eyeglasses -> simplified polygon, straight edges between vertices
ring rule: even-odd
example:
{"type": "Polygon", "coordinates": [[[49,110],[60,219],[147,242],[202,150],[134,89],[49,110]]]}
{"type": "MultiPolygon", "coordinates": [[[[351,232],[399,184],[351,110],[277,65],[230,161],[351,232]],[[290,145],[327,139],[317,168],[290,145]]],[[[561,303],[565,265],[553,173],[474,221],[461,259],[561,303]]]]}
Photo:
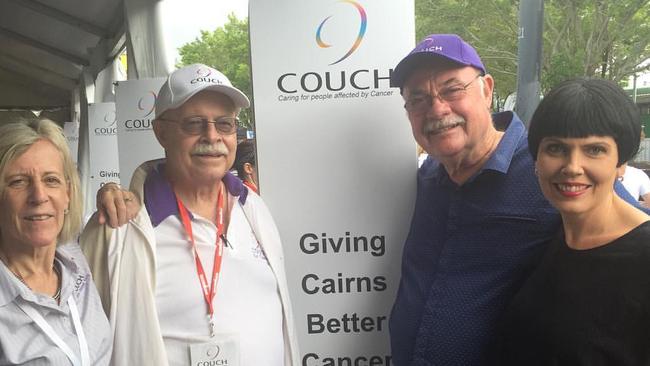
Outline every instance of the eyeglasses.
{"type": "Polygon", "coordinates": [[[206,131],[210,123],[214,124],[215,129],[221,134],[228,135],[235,133],[239,125],[239,119],[235,117],[222,116],[214,120],[210,120],[203,117],[191,117],[180,120],[176,120],[160,118],[157,120],[172,122],[179,124],[182,131],[189,135],[200,135],[206,131]]]}
{"type": "Polygon", "coordinates": [[[466,94],[468,87],[482,75],[479,74],[467,83],[463,85],[450,86],[441,90],[437,95],[425,94],[419,94],[409,99],[405,102],[404,107],[409,113],[424,113],[432,106],[434,98],[438,98],[441,102],[453,102],[462,99],[466,94]]]}

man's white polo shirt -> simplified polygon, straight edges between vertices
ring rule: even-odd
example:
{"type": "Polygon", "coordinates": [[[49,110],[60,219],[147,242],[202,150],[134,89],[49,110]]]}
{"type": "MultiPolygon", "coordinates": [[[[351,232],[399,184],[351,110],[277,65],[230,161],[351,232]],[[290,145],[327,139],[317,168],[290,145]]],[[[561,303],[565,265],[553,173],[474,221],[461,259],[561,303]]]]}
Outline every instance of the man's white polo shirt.
{"type": "MultiPolygon", "coordinates": [[[[274,275],[260,246],[257,242],[240,205],[237,201],[233,207],[227,234],[228,245],[224,247],[223,261],[214,301],[216,337],[234,337],[239,340],[240,364],[245,366],[262,365],[284,365],[284,356],[282,308],[274,275]]],[[[148,211],[156,210],[151,216],[156,238],[156,302],[161,330],[166,348],[170,366],[190,365],[189,345],[211,341],[207,313],[207,306],[203,296],[191,247],[179,218],[174,196],[167,182],[152,182],[149,178],[144,190],[154,185],[155,197],[145,194],[153,204],[147,206],[148,211]]],[[[216,232],[216,226],[208,220],[192,214],[191,220],[193,233],[198,252],[208,279],[212,277],[216,232]]]]}

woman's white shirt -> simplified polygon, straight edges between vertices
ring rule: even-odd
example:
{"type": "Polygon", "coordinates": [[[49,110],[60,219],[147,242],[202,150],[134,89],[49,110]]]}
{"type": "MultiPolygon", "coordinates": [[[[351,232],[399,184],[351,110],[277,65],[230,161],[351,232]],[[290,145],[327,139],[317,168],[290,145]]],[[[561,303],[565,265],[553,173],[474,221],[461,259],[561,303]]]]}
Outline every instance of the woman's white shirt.
{"type": "Polygon", "coordinates": [[[57,247],[55,261],[61,270],[62,283],[60,304],[47,295],[34,293],[14,275],[4,264],[0,262],[0,365],[73,365],[65,354],[20,306],[28,306],[36,310],[75,354],[80,355],[80,346],[69,304],[71,296],[78,309],[82,327],[87,341],[91,365],[109,365],[112,348],[112,338],[109,324],[105,315],[85,258],[77,244],[68,244],[57,247]]]}

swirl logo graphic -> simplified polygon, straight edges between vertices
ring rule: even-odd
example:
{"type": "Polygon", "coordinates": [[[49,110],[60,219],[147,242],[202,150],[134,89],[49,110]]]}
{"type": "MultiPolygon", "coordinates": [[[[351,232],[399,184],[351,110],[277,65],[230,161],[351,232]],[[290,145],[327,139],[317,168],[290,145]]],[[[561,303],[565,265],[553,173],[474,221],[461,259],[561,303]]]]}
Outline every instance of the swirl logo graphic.
{"type": "Polygon", "coordinates": [[[220,347],[217,345],[211,345],[206,351],[206,355],[210,360],[214,360],[220,353],[220,347]]]}
{"type": "MultiPolygon", "coordinates": [[[[358,35],[355,42],[346,54],[336,61],[329,65],[333,65],[338,63],[344,60],[357,50],[361,43],[365,34],[367,26],[367,15],[364,8],[358,3],[352,0],[340,0],[339,3],[346,3],[351,5],[355,7],[359,13],[360,17],[360,26],[358,35]]],[[[333,46],[323,41],[322,36],[323,29],[326,23],[333,16],[329,16],[320,23],[317,29],[316,36],[316,42],[320,48],[328,48],[333,46]]]]}
{"type": "Polygon", "coordinates": [[[148,91],[145,95],[140,98],[137,105],[138,110],[144,113],[141,117],[146,117],[152,114],[155,108],[155,103],[157,96],[154,91],[148,91]]]}
{"type": "Polygon", "coordinates": [[[211,70],[207,69],[199,68],[196,72],[199,78],[200,77],[206,78],[209,77],[211,74],[211,70]]]}
{"type": "Polygon", "coordinates": [[[108,123],[106,127],[111,127],[116,124],[116,113],[113,111],[106,113],[104,117],[104,122],[108,123]]]}

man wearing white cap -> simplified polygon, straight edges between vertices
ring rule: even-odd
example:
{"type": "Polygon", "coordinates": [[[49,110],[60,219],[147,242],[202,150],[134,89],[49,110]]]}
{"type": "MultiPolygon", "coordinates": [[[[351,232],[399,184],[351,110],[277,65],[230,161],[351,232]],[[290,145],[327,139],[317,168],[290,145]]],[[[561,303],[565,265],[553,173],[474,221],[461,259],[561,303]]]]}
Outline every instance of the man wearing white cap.
{"type": "Polygon", "coordinates": [[[113,365],[294,365],[299,362],[280,239],[272,217],[259,196],[249,190],[235,177],[228,172],[235,158],[238,111],[249,106],[248,98],[220,72],[204,65],[195,64],[174,71],[161,88],[156,103],[156,117],[152,125],[157,139],[165,151],[165,159],[146,162],[135,171],[130,190],[139,196],[142,207],[135,219],[115,230],[92,219],[84,231],[81,242],[87,243],[85,250],[114,332],[113,365]]]}

